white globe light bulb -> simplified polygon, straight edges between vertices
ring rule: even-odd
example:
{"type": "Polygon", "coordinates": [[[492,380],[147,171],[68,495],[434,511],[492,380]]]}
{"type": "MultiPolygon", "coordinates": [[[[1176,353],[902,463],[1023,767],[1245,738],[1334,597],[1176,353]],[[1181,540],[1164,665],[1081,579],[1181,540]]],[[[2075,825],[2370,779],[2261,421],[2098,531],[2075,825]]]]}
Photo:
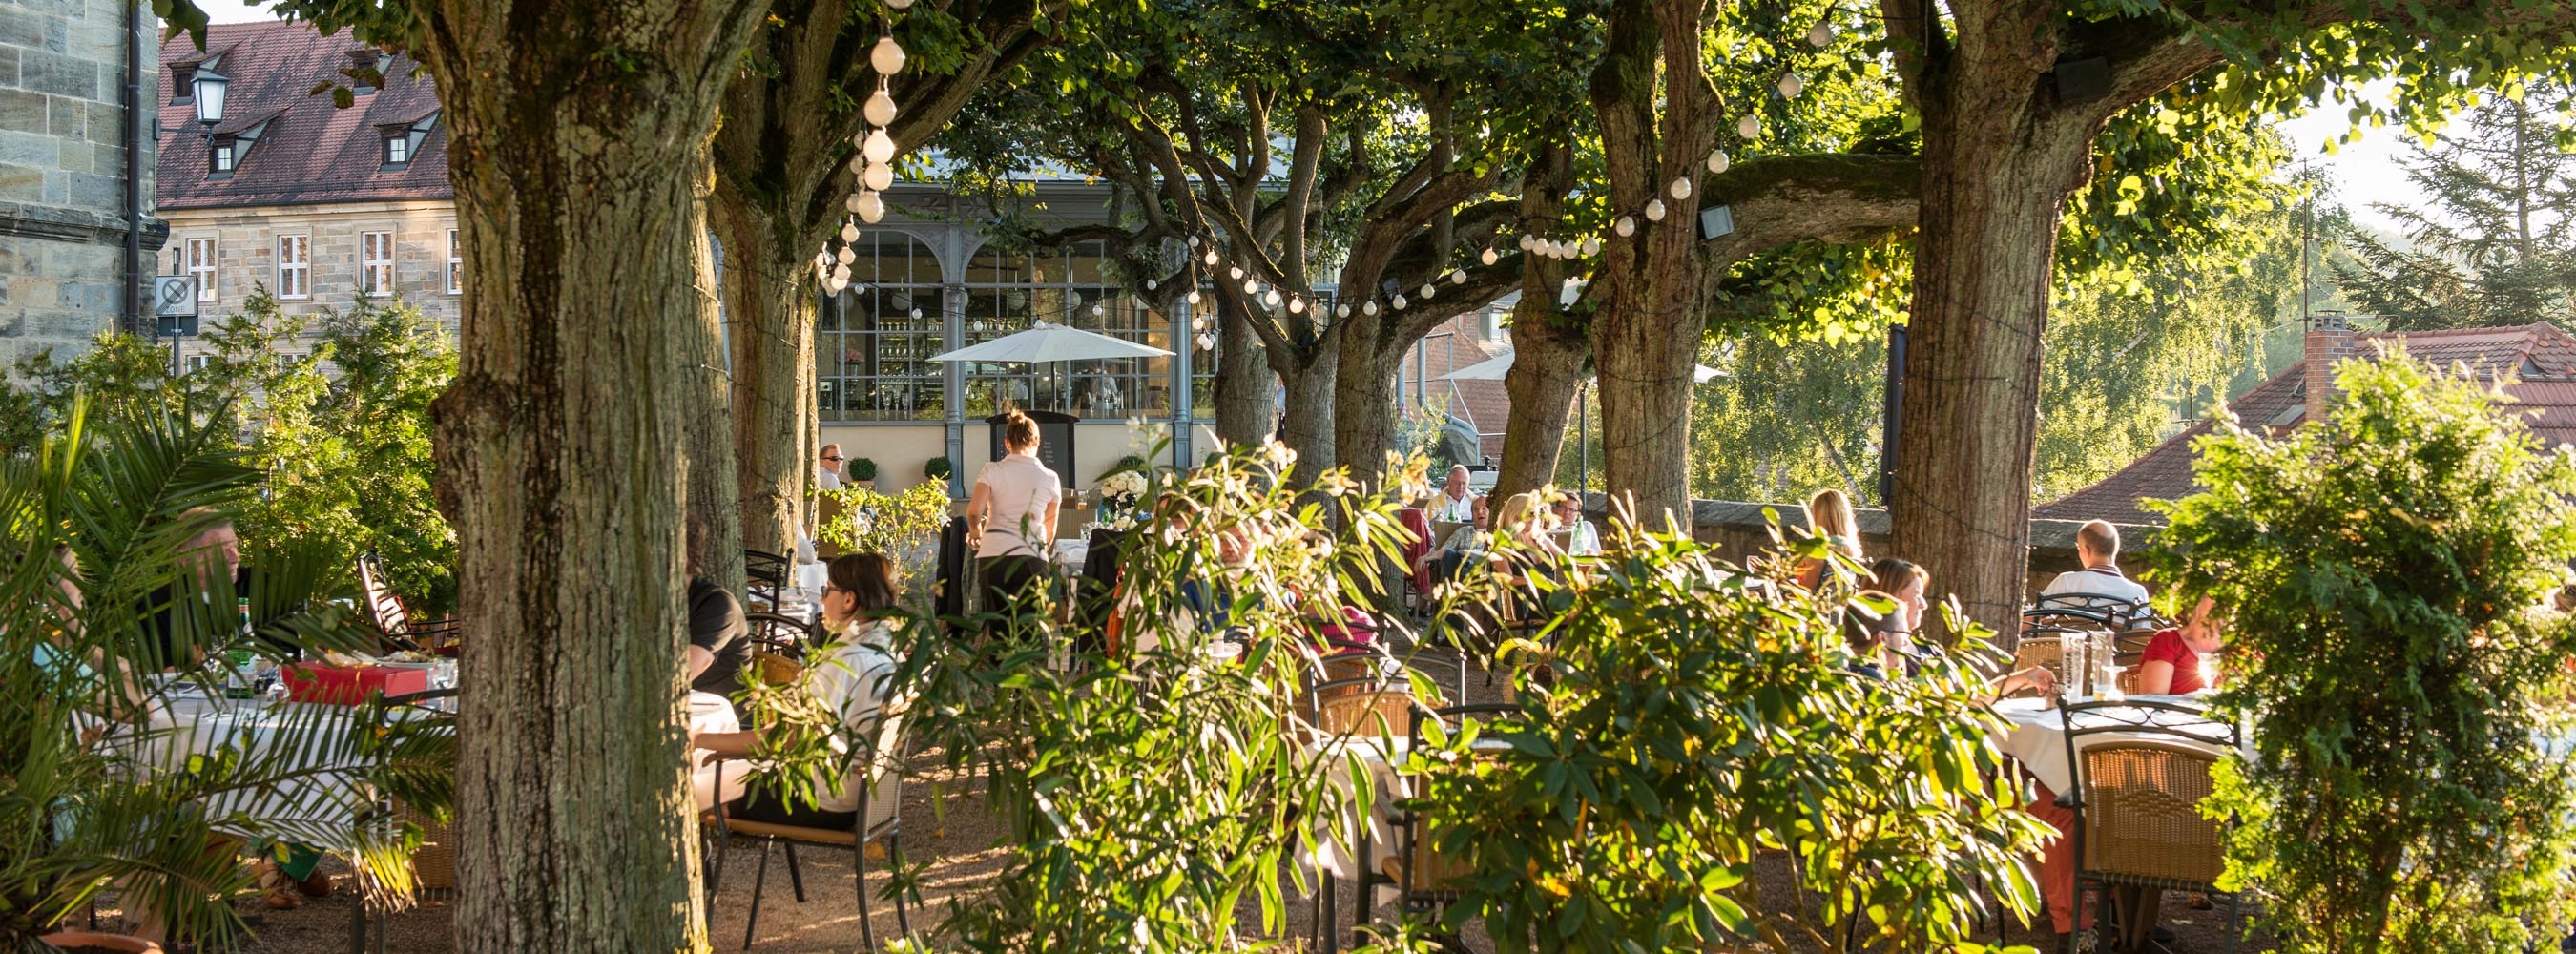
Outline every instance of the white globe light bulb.
{"type": "Polygon", "coordinates": [[[862,154],[871,165],[889,163],[895,152],[895,145],[883,128],[870,131],[861,148],[862,154]]]}
{"type": "Polygon", "coordinates": [[[845,198],[845,210],[851,213],[857,213],[861,204],[859,195],[853,194],[845,198]]]}
{"type": "Polygon", "coordinates": [[[1218,263],[1218,256],[1215,250],[1209,249],[1203,257],[1203,263],[1211,267],[1218,263]]]}
{"type": "Polygon", "coordinates": [[[906,61],[906,54],[899,44],[890,36],[883,36],[871,52],[871,65],[876,72],[883,76],[891,76],[899,73],[906,61]]]}
{"type": "Polygon", "coordinates": [[[918,319],[923,316],[922,310],[917,307],[909,309],[909,318],[918,319]]]}
{"type": "Polygon", "coordinates": [[[1198,338],[1198,342],[1200,350],[1212,350],[1216,347],[1217,339],[1213,333],[1202,333],[1198,338]]]}
{"type": "Polygon", "coordinates": [[[888,90],[882,84],[879,89],[872,93],[863,106],[863,117],[870,125],[882,127],[890,125],[897,113],[896,105],[888,90]]]}
{"type": "Polygon", "coordinates": [[[1581,248],[1582,254],[1587,257],[1599,254],[1603,245],[1598,236],[1591,236],[1586,238],[1581,248]]]}
{"type": "Polygon", "coordinates": [[[1280,306],[1283,299],[1275,288],[1262,293],[1262,301],[1266,306],[1275,308],[1280,306]]]}
{"type": "Polygon", "coordinates": [[[1341,318],[1347,318],[1351,311],[1350,306],[1346,303],[1336,305],[1333,312],[1336,317],[1341,318]]]}
{"type": "Polygon", "coordinates": [[[1707,167],[1712,174],[1723,174],[1731,165],[1731,159],[1724,150],[1712,151],[1707,160],[1707,167]]]}
{"type": "Polygon", "coordinates": [[[1453,284],[1462,285],[1466,283],[1467,277],[1463,270],[1453,270],[1450,274],[1453,284]]]}
{"type": "Polygon", "coordinates": [[[859,193],[857,212],[863,222],[869,224],[878,224],[885,215],[886,209],[885,204],[880,194],[872,191],[859,193]]]}
{"type": "Polygon", "coordinates": [[[1833,31],[1827,23],[1819,21],[1807,34],[1806,39],[1810,45],[1821,48],[1829,44],[1833,38],[1833,31]]]}
{"type": "Polygon", "coordinates": [[[1379,310],[1377,304],[1373,301],[1363,303],[1362,310],[1362,314],[1372,316],[1378,313],[1379,310]]]}
{"type": "Polygon", "coordinates": [[[850,269],[846,263],[835,265],[831,276],[835,282],[846,285],[850,278],[850,269]]]}
{"type": "Polygon", "coordinates": [[[1233,266],[1229,268],[1229,277],[1233,279],[1242,279],[1244,275],[1242,268],[1238,266],[1233,266]]]}
{"type": "Polygon", "coordinates": [[[1803,89],[1803,81],[1796,73],[1787,73],[1779,80],[1778,89],[1783,98],[1795,98],[1803,89]]]}
{"type": "Polygon", "coordinates": [[[1246,295],[1257,295],[1259,292],[1259,283],[1255,280],[1246,280],[1243,284],[1243,290],[1246,295]]]}
{"type": "Polygon", "coordinates": [[[838,264],[849,265],[855,261],[855,254],[852,248],[845,246],[836,252],[835,259],[838,264]]]}
{"type": "Polygon", "coordinates": [[[1686,177],[1674,180],[1667,190],[1676,201],[1687,199],[1692,193],[1692,185],[1686,177]]]}
{"type": "Polygon", "coordinates": [[[1436,286],[1432,284],[1426,283],[1419,290],[1419,294],[1426,300],[1433,299],[1436,295],[1436,286]]]}
{"type": "Polygon", "coordinates": [[[1522,234],[1519,238],[1519,247],[1524,250],[1529,250],[1533,249],[1537,240],[1533,235],[1527,234],[1522,234]]]}
{"type": "Polygon", "coordinates": [[[1481,263],[1487,266],[1491,266],[1496,264],[1499,258],[1498,253],[1490,247],[1483,250],[1480,256],[1481,263]]]}
{"type": "Polygon", "coordinates": [[[883,191],[891,186],[893,179],[893,168],[887,164],[874,164],[866,167],[861,176],[862,184],[870,190],[883,191]]]}
{"type": "Polygon", "coordinates": [[[1749,114],[1739,119],[1736,128],[1740,137],[1748,140],[1758,137],[1762,130],[1761,119],[1755,115],[1749,114]]]}
{"type": "Polygon", "coordinates": [[[1189,304],[1195,306],[1201,302],[1202,298],[1200,291],[1192,290],[1186,294],[1185,301],[1189,304]]]}
{"type": "Polygon", "coordinates": [[[1103,305],[1095,303],[1091,308],[1091,314],[1096,317],[1105,316],[1105,309],[1103,305]]]}
{"type": "Polygon", "coordinates": [[[1291,298],[1288,303],[1288,310],[1292,313],[1303,313],[1305,309],[1305,304],[1301,298],[1291,298]]]}
{"type": "Polygon", "coordinates": [[[859,234],[859,231],[854,223],[845,222],[839,233],[841,239],[845,242],[855,241],[859,234]]]}
{"type": "Polygon", "coordinates": [[[1392,306],[1398,310],[1402,310],[1408,307],[1409,303],[1408,299],[1400,293],[1392,300],[1392,306]]]}
{"type": "Polygon", "coordinates": [[[1645,210],[1647,218],[1651,221],[1659,222],[1666,216],[1666,208],[1660,199],[1649,200],[1645,210]]]}
{"type": "Polygon", "coordinates": [[[1195,235],[1187,236],[1187,245],[1192,248],[1198,247],[1200,243],[1200,238],[1195,235]]]}
{"type": "Polygon", "coordinates": [[[1144,286],[1146,290],[1151,291],[1155,290],[1158,285],[1158,281],[1150,278],[1145,281],[1144,286]]]}
{"type": "Polygon", "coordinates": [[[1617,234],[1623,237],[1632,236],[1636,230],[1636,224],[1632,217],[1623,216],[1616,221],[1614,228],[1617,234]]]}

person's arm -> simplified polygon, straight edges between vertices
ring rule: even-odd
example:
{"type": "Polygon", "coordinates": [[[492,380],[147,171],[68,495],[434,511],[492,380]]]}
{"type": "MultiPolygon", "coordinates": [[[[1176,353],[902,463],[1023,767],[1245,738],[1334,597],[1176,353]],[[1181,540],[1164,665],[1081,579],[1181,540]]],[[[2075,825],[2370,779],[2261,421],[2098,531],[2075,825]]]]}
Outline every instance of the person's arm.
{"type": "Polygon", "coordinates": [[[693,684],[713,664],[715,657],[708,649],[695,645],[686,646],[687,680],[693,684]]]}
{"type": "Polygon", "coordinates": [[[2052,695],[2055,685],[2055,673],[2041,666],[2033,666],[2004,676],[1992,685],[1987,701],[1990,702],[2011,696],[2024,689],[2036,690],[2043,696],[2052,695]]]}
{"type": "Polygon", "coordinates": [[[690,739],[691,748],[703,750],[720,757],[734,759],[747,758],[752,755],[758,739],[758,732],[750,730],[732,732],[691,734],[690,739]]]}
{"type": "Polygon", "coordinates": [[[1044,516],[1039,529],[1040,539],[1037,544],[1042,549],[1052,544],[1056,533],[1061,505],[1061,495],[1048,501],[1044,509],[1044,516]]]}
{"type": "Polygon", "coordinates": [[[992,508],[990,492],[987,484],[979,480],[974,487],[965,515],[971,534],[977,538],[981,537],[992,508]]]}
{"type": "Polygon", "coordinates": [[[2138,670],[2137,693],[2143,695],[2162,695],[2171,693],[2175,669],[2174,665],[2170,660],[2154,659],[2143,662],[2138,670]]]}

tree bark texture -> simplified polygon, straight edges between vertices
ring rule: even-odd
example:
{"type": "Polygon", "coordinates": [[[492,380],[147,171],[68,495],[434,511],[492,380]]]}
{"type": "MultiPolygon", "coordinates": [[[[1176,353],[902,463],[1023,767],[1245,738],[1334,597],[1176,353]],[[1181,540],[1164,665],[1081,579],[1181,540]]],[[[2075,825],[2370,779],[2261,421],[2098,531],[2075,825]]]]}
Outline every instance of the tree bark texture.
{"type": "Polygon", "coordinates": [[[1616,0],[1609,13],[1608,46],[1588,85],[1601,128],[1608,193],[1617,208],[1636,217],[1636,235],[1605,240],[1606,257],[1597,281],[1607,284],[1605,307],[1593,322],[1593,351],[1599,376],[1608,490],[1631,498],[1631,517],[1650,530],[1686,525],[1689,503],[1688,463],[1693,374],[1704,325],[1705,267],[1697,232],[1694,202],[1673,200],[1668,184],[1678,179],[1697,187],[1722,117],[1715,93],[1706,80],[1699,42],[1659,42],[1702,36],[1702,4],[1689,0],[1616,0]],[[1659,198],[1673,208],[1659,223],[1640,211],[1659,198]]]}
{"type": "Polygon", "coordinates": [[[819,437],[815,393],[815,314],[817,292],[804,244],[789,246],[759,208],[739,201],[714,203],[711,219],[725,251],[723,285],[725,331],[732,366],[729,440],[735,451],[741,546],[782,555],[794,551],[793,528],[806,525],[819,437]]]}
{"type": "MultiPolygon", "coordinates": [[[[692,406],[684,425],[688,467],[685,524],[687,574],[712,581],[731,594],[747,592],[746,560],[742,540],[729,361],[721,312],[716,298],[714,250],[706,227],[692,230],[693,273],[702,279],[691,284],[700,304],[695,320],[688,325],[683,372],[692,406]]],[[[706,222],[708,174],[697,177],[696,219],[706,222]]]]}
{"type": "Polygon", "coordinates": [[[1278,438],[1298,455],[1297,472],[1305,483],[1338,464],[1334,427],[1337,365],[1327,353],[1307,363],[1283,363],[1279,351],[1271,349],[1269,354],[1282,386],[1283,396],[1278,429],[1278,438]]]}
{"type": "Polygon", "coordinates": [[[1399,410],[1394,403],[1393,380],[1411,346],[1411,339],[1394,348],[1377,347],[1378,341],[1351,334],[1331,359],[1340,364],[1335,376],[1332,420],[1334,452],[1341,463],[1350,468],[1352,478],[1374,486],[1387,468],[1386,457],[1392,448],[1394,419],[1399,410]]]}
{"type": "Polygon", "coordinates": [[[1273,432],[1278,416],[1272,402],[1275,378],[1266,361],[1261,340],[1242,311],[1227,305],[1217,305],[1218,331],[1217,365],[1212,380],[1217,436],[1226,443],[1257,445],[1273,432]]]}
{"type": "Polygon", "coordinates": [[[458,495],[462,616],[474,633],[462,660],[458,772],[458,948],[473,953],[702,951],[705,946],[681,704],[683,514],[693,396],[692,347],[712,302],[693,286],[704,234],[696,187],[716,103],[761,8],[746,2],[444,2],[421,5],[416,51],[440,79],[467,280],[458,379],[434,406],[438,456],[458,495]]]}
{"type": "MultiPolygon", "coordinates": [[[[1589,351],[1588,330],[1580,318],[1562,313],[1556,305],[1566,268],[1545,256],[1522,256],[1521,294],[1512,318],[1513,364],[1504,381],[1510,404],[1501,468],[1491,495],[1497,501],[1553,483],[1572,403],[1581,381],[1583,362],[1589,351]]],[[[1551,221],[1562,217],[1565,194],[1572,182],[1572,150],[1557,144],[1544,150],[1525,176],[1520,210],[1524,221],[1551,221]]]]}

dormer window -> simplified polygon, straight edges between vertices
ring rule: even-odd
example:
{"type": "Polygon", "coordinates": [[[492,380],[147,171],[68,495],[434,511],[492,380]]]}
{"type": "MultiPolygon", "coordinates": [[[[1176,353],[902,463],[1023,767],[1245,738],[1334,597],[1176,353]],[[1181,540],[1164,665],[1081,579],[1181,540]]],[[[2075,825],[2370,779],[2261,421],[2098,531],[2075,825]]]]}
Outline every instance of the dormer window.
{"type": "Polygon", "coordinates": [[[236,167],[238,154],[238,144],[236,138],[231,136],[219,136],[210,144],[210,155],[209,178],[229,178],[236,167]]]}
{"type": "Polygon", "coordinates": [[[419,154],[430,130],[434,128],[440,114],[434,112],[410,124],[390,124],[378,126],[382,145],[380,152],[380,171],[398,172],[406,168],[409,161],[419,154]]]}
{"type": "Polygon", "coordinates": [[[351,64],[344,72],[351,80],[352,93],[360,96],[376,92],[380,61],[378,51],[368,46],[345,52],[351,64]]]}
{"type": "Polygon", "coordinates": [[[191,63],[184,64],[173,64],[170,68],[172,76],[172,92],[171,105],[185,105],[193,102],[193,91],[194,79],[199,64],[191,63]]]}

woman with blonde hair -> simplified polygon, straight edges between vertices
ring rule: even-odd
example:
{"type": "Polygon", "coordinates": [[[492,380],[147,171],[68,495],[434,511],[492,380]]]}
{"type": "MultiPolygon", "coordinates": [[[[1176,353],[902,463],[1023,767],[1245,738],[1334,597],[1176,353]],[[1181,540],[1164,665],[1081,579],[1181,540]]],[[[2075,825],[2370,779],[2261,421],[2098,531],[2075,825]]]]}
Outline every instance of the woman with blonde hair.
{"type": "Polygon", "coordinates": [[[1006,412],[1003,428],[1005,456],[987,465],[978,477],[965,516],[979,543],[976,553],[986,612],[1006,612],[1027,589],[1044,581],[1063,494],[1060,478],[1035,457],[1041,443],[1037,423],[1017,410],[1006,412]]]}
{"type": "MultiPolygon", "coordinates": [[[[1854,508],[1848,497],[1840,490],[1828,488],[1814,493],[1806,504],[1805,513],[1812,533],[1825,538],[1830,549],[1855,561],[1866,563],[1854,508]]],[[[1811,590],[1815,589],[1825,577],[1826,561],[1809,557],[1800,563],[1796,576],[1798,583],[1811,590]]]]}

